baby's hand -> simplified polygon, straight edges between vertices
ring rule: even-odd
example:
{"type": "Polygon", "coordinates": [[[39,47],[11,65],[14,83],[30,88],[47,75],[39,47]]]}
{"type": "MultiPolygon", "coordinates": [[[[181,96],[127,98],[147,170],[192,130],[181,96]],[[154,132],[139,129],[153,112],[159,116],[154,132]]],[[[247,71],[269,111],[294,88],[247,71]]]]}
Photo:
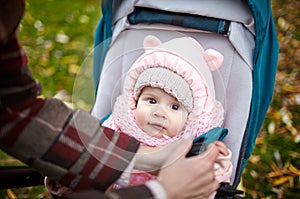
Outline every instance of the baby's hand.
{"type": "Polygon", "coordinates": [[[232,154],[231,152],[224,143],[220,141],[216,141],[215,144],[218,148],[219,150],[219,154],[216,161],[215,166],[215,173],[216,179],[220,182],[226,181],[228,182],[232,171],[232,167],[231,158],[232,154]]]}
{"type": "Polygon", "coordinates": [[[215,144],[218,148],[220,153],[220,155],[224,156],[228,156],[229,154],[228,148],[227,147],[224,143],[220,141],[216,141],[215,144]]]}

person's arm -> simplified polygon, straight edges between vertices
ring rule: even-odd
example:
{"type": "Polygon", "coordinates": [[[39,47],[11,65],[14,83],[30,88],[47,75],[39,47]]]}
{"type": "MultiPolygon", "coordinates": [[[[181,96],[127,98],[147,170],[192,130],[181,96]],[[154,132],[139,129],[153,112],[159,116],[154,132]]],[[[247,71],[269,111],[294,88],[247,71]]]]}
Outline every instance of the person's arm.
{"type": "MultiPolygon", "coordinates": [[[[109,193],[103,197],[110,198],[147,198],[146,194],[152,194],[154,199],[187,199],[191,198],[206,199],[219,188],[219,184],[214,177],[214,164],[219,152],[218,147],[214,144],[209,145],[206,151],[201,155],[188,158],[184,158],[192,143],[192,139],[182,139],[177,143],[177,147],[169,157],[160,170],[157,180],[153,180],[146,182],[146,186],[143,185],[139,186],[123,188],[109,193]]],[[[65,195],[61,198],[68,199],[77,199],[84,198],[97,199],[103,194],[95,190],[84,190],[86,191],[75,192],[71,194],[65,195]]]]}
{"type": "Polygon", "coordinates": [[[75,110],[70,109],[62,102],[56,99],[44,99],[36,97],[40,94],[41,87],[32,77],[27,65],[27,58],[19,44],[17,39],[13,35],[10,39],[6,39],[6,43],[0,43],[0,136],[0,148],[9,154],[19,159],[30,166],[62,184],[74,190],[93,187],[103,191],[114,182],[115,182],[130,163],[139,145],[136,140],[126,135],[101,126],[100,122],[88,113],[80,110],[75,110]]]}

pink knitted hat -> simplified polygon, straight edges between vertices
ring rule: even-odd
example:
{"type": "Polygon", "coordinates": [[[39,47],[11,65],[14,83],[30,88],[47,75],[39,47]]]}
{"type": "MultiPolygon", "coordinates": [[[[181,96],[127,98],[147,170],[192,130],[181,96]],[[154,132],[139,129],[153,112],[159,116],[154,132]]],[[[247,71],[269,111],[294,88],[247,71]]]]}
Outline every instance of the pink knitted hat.
{"type": "Polygon", "coordinates": [[[134,115],[133,113],[136,108],[136,102],[143,87],[148,86],[152,86],[161,88],[175,97],[186,107],[189,113],[184,130],[178,135],[172,138],[164,140],[149,136],[145,133],[137,132],[132,131],[134,128],[128,128],[128,121],[124,122],[124,115],[119,111],[111,116],[115,117],[117,125],[122,131],[127,133],[144,143],[151,146],[156,146],[164,144],[180,138],[184,133],[190,133],[196,137],[206,132],[210,129],[222,125],[224,114],[223,106],[215,98],[215,91],[211,71],[220,67],[223,61],[223,56],[218,52],[212,49],[204,50],[200,44],[194,39],[189,37],[185,37],[173,39],[162,44],[159,39],[153,36],[147,36],[144,40],[144,46],[145,52],[137,59],[129,70],[125,79],[123,95],[117,101],[114,110],[119,109],[123,106],[120,101],[127,101],[127,114],[134,122],[134,115]],[[178,79],[181,79],[188,85],[189,89],[185,87],[175,90],[172,81],[165,81],[166,77],[175,77],[175,85],[182,81],[178,79]],[[149,72],[152,68],[160,68],[168,70],[158,70],[162,72],[160,76],[165,78],[160,82],[157,75],[155,77],[152,75],[160,73],[156,70],[149,72]],[[181,97],[190,92],[192,100],[181,97]],[[142,75],[147,71],[148,75],[142,75]]]}

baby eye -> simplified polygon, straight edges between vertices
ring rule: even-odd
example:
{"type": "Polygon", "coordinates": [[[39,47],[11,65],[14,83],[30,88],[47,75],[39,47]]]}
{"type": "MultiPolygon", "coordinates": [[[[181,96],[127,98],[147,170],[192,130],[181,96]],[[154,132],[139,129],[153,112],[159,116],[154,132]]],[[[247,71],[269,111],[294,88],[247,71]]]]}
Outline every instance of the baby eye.
{"type": "Polygon", "coordinates": [[[174,110],[179,110],[180,106],[176,104],[174,104],[170,107],[174,110]]]}
{"type": "Polygon", "coordinates": [[[147,101],[151,104],[156,104],[158,102],[153,98],[148,98],[147,101]]]}

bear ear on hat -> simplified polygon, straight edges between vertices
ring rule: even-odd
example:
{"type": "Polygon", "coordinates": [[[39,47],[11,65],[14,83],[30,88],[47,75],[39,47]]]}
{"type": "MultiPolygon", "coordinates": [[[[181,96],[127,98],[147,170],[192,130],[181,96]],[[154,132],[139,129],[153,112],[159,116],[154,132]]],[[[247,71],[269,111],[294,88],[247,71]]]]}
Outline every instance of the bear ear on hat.
{"type": "Polygon", "coordinates": [[[207,49],[206,51],[205,49],[206,56],[203,57],[206,57],[206,60],[208,64],[209,69],[212,71],[216,70],[216,69],[220,68],[221,64],[222,65],[224,58],[224,56],[219,52],[213,49],[207,49]]]}
{"type": "Polygon", "coordinates": [[[150,50],[151,48],[159,46],[159,45],[163,43],[156,37],[152,35],[149,35],[145,37],[143,42],[143,46],[145,51],[150,50]]]}

